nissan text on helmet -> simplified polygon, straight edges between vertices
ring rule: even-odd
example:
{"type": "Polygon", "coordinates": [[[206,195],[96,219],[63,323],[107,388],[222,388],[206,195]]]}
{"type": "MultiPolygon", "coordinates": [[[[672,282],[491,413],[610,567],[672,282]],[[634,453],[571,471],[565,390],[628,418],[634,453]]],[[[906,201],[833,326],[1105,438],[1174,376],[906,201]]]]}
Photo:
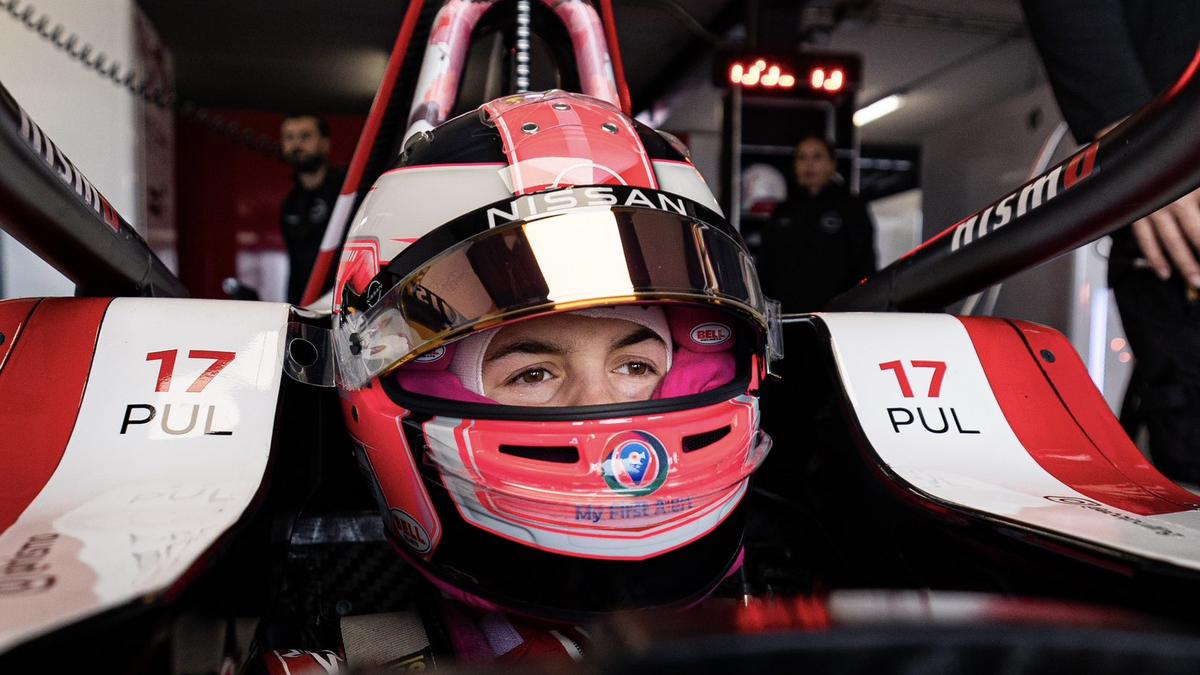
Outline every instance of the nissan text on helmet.
{"type": "Polygon", "coordinates": [[[742,241],[681,149],[603,100],[552,90],[504,97],[410,138],[393,169],[381,175],[355,216],[338,271],[333,303],[338,380],[350,433],[395,547],[443,592],[476,605],[565,620],[617,609],[688,605],[701,599],[740,564],[747,479],[765,458],[771,441],[759,428],[758,390],[774,352],[774,306],[763,294],[742,241]]]}

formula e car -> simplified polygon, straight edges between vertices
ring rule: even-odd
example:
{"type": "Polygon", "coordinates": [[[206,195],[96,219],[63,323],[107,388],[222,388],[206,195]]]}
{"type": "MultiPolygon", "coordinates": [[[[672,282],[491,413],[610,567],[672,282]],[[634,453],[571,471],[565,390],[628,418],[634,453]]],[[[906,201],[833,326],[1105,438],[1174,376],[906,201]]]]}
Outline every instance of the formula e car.
{"type": "Polygon", "coordinates": [[[1200,134],[1200,86],[1191,67],[1178,84],[1108,135],[938,235],[813,314],[778,316],[756,286],[753,268],[681,143],[632,120],[608,2],[451,0],[436,8],[412,1],[339,199],[303,306],[185,298],[186,290],[17,102],[0,88],[0,225],[77,283],[77,296],[0,302],[0,663],[7,672],[291,672],[456,667],[640,672],[803,668],[834,672],[1195,671],[1200,645],[1191,609],[1200,599],[1200,497],[1160,475],[1125,434],[1061,333],[1022,321],[941,314],[945,305],[1092,240],[1200,186],[1200,150],[1176,140],[1200,134]],[[432,414],[399,375],[415,368],[436,385],[447,353],[478,328],[564,311],[661,302],[674,340],[697,345],[674,356],[698,364],[738,343],[733,383],[626,411],[501,419],[466,394],[432,414]],[[471,32],[512,20],[511,68],[506,94],[454,118],[471,32]],[[557,22],[561,46],[563,91],[528,92],[530,27],[557,22]],[[601,279],[590,297],[530,293],[529,269],[546,285],[601,279]],[[554,267],[539,253],[556,228],[569,236],[553,244],[573,265],[554,267]],[[472,283],[487,289],[495,305],[480,309],[458,294],[472,283]],[[687,303],[738,315],[728,323],[675,310],[687,303]],[[572,466],[594,486],[562,488],[572,466]],[[622,287],[608,285],[610,257],[625,275],[622,287]],[[427,41],[420,69],[412,65],[410,44],[427,41]]]}

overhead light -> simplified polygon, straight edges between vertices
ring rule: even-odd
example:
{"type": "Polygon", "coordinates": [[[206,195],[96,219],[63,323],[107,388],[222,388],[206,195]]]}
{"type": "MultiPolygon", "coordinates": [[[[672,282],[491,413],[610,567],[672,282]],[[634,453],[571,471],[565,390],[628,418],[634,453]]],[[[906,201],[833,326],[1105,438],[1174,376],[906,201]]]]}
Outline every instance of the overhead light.
{"type": "Polygon", "coordinates": [[[894,112],[902,106],[903,100],[900,95],[894,94],[878,100],[856,111],[853,116],[853,122],[855,126],[861,127],[894,112]]]}

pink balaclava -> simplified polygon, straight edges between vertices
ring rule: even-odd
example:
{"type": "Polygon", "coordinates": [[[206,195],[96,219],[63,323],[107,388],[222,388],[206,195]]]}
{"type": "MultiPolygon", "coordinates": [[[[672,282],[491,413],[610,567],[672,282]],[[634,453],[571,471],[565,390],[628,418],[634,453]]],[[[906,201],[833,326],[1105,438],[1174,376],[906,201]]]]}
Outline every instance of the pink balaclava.
{"type": "MultiPolygon", "coordinates": [[[[578,310],[574,314],[597,319],[620,319],[646,327],[656,333],[668,347],[667,372],[652,397],[656,399],[677,397],[708,391],[731,381],[734,377],[733,334],[727,322],[720,321],[720,314],[711,310],[681,306],[665,308],[655,305],[625,305],[578,310]]],[[[396,376],[401,387],[411,392],[452,400],[481,403],[496,403],[483,394],[483,359],[489,344],[501,328],[480,332],[434,351],[403,367],[396,376]]]]}
{"type": "MultiPolygon", "coordinates": [[[[488,347],[500,329],[491,329],[471,336],[458,342],[458,348],[448,370],[456,376],[467,390],[479,395],[483,395],[483,382],[482,377],[484,356],[488,347]]],[[[621,306],[579,310],[571,314],[596,319],[619,319],[631,322],[650,329],[662,339],[667,348],[667,358],[666,371],[671,371],[673,348],[671,334],[665,314],[660,306],[621,306]]]]}

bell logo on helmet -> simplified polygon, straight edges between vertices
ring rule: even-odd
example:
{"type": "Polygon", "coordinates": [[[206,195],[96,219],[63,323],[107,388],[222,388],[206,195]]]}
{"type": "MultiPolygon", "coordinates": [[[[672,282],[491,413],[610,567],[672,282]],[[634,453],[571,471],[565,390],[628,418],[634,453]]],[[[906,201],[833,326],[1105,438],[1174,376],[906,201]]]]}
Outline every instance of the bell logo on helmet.
{"type": "Polygon", "coordinates": [[[433,363],[442,359],[446,353],[446,346],[441,346],[433,350],[416,358],[414,362],[421,363],[433,363]]]}
{"type": "Polygon", "coordinates": [[[615,435],[608,443],[607,458],[603,465],[603,474],[605,481],[612,490],[631,496],[643,496],[653,493],[665,483],[669,467],[669,460],[663,443],[653,435],[639,430],[632,430],[615,435]]]}
{"type": "Polygon", "coordinates": [[[392,508],[391,512],[395,532],[407,546],[417,553],[421,554],[428,553],[432,547],[432,542],[423,526],[415,519],[407,513],[399,509],[392,508]]]}
{"type": "Polygon", "coordinates": [[[725,343],[730,339],[732,333],[728,326],[720,323],[711,322],[697,325],[690,331],[690,337],[692,341],[698,344],[707,346],[718,345],[725,343]]]}

